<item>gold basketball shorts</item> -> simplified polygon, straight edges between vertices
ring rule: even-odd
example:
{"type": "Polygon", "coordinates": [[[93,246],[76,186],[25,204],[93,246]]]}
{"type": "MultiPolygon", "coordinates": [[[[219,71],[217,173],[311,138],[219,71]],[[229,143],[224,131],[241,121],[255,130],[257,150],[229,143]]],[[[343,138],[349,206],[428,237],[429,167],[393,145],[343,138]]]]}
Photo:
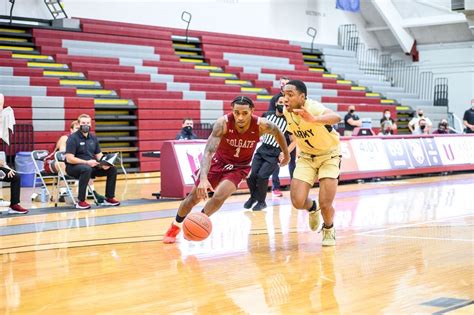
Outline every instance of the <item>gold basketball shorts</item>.
{"type": "Polygon", "coordinates": [[[340,170],[341,156],[339,151],[334,151],[328,154],[319,156],[302,153],[296,162],[296,167],[294,171],[293,178],[295,178],[308,183],[312,186],[316,179],[328,178],[332,178],[337,179],[340,174],[340,170]]]}

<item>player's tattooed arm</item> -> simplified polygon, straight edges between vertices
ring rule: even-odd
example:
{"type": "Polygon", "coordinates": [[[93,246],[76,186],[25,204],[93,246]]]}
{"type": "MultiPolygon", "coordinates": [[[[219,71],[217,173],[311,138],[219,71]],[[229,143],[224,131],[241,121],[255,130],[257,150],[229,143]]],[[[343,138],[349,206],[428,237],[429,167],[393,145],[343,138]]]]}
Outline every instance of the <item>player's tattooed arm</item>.
{"type": "Polygon", "coordinates": [[[274,136],[281,149],[282,153],[281,165],[283,165],[283,166],[287,164],[289,160],[289,153],[287,144],[284,136],[282,132],[275,123],[271,122],[264,118],[263,118],[261,119],[260,120],[259,129],[261,135],[264,134],[270,134],[274,136]]]}
{"type": "Polygon", "coordinates": [[[225,119],[221,116],[215,123],[211,134],[208,139],[205,147],[203,156],[201,161],[200,170],[200,179],[206,179],[210,168],[212,157],[216,151],[218,147],[222,137],[224,136],[227,131],[226,123],[225,119]]]}

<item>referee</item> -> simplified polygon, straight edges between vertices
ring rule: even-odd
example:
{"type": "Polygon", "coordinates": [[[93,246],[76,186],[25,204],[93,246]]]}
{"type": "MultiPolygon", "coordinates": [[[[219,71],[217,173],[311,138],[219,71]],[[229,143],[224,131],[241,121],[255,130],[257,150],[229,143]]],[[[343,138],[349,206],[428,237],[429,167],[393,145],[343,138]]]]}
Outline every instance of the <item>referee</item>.
{"type": "MultiPolygon", "coordinates": [[[[278,166],[281,150],[273,135],[265,134],[263,138],[263,142],[254,155],[252,162],[251,175],[247,178],[247,182],[251,195],[248,201],[245,201],[244,208],[249,209],[256,203],[252,210],[257,211],[264,209],[268,206],[265,201],[267,191],[269,178],[278,166]]],[[[265,117],[268,120],[276,124],[281,131],[285,133],[287,125],[286,119],[283,114],[284,98],[282,95],[276,103],[276,110],[274,114],[273,113],[265,117]]]]}

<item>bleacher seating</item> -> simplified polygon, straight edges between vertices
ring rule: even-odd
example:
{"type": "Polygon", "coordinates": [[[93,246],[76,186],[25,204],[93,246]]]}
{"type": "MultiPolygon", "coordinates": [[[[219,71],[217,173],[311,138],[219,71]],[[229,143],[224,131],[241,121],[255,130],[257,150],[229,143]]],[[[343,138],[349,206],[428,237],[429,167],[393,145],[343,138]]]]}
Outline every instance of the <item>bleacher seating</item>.
{"type": "Polygon", "coordinates": [[[53,143],[61,136],[69,132],[71,121],[75,120],[81,114],[85,113],[92,117],[93,129],[95,126],[95,120],[94,101],[90,98],[66,97],[28,96],[29,97],[19,96],[5,96],[5,106],[11,106],[14,110],[17,124],[32,124],[35,135],[34,150],[50,149],[53,143]]]}
{"type": "MultiPolygon", "coordinates": [[[[370,117],[376,127],[384,109],[392,105],[385,103],[380,94],[372,94],[362,87],[336,73],[328,73],[322,68],[315,68],[304,60],[300,45],[281,40],[207,32],[191,31],[189,35],[197,38],[198,46],[193,50],[178,49],[173,36],[181,36],[185,33],[179,29],[86,19],[81,19],[82,32],[45,29],[32,29],[32,38],[42,58],[48,58],[49,65],[39,64],[37,68],[32,67],[28,58],[13,58],[10,52],[0,52],[0,92],[5,91],[5,95],[34,97],[62,96],[66,105],[76,101],[78,95],[96,97],[88,100],[88,113],[95,113],[97,132],[110,142],[115,138],[118,145],[137,146],[139,171],[159,170],[159,160],[142,157],[144,151],[159,150],[163,141],[173,139],[180,128],[182,117],[191,117],[198,123],[212,122],[221,115],[230,110],[230,101],[238,94],[245,94],[255,101],[259,116],[268,106],[268,99],[279,91],[279,78],[284,75],[305,81],[308,87],[308,97],[324,102],[330,108],[344,115],[349,104],[355,104],[361,117],[370,117]],[[125,135],[120,137],[113,126],[119,126],[125,135]],[[162,131],[154,133],[157,128],[162,131]]],[[[78,112],[71,109],[63,118],[64,122],[78,112]]],[[[338,57],[333,56],[326,59],[338,63],[338,57]]],[[[392,118],[397,116],[393,107],[392,118]]]]}

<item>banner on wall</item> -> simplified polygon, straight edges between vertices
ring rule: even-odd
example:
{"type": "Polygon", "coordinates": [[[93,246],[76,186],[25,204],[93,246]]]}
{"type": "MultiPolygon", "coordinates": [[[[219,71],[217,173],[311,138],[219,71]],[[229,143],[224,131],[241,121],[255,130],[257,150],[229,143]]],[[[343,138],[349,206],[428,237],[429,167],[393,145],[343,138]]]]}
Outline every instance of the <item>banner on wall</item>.
{"type": "MultiPolygon", "coordinates": [[[[454,166],[461,166],[465,169],[474,169],[474,136],[459,136],[422,137],[390,138],[357,138],[341,141],[341,175],[351,174],[350,178],[359,178],[372,177],[374,171],[382,176],[386,173],[401,175],[410,173],[419,168],[421,173],[432,167],[436,172],[448,171],[454,166]]],[[[162,197],[185,197],[194,186],[193,174],[199,167],[206,142],[205,140],[194,140],[190,141],[168,141],[164,144],[161,155],[162,197]]],[[[287,165],[280,170],[280,179],[289,180],[289,171],[287,165]]]]}
{"type": "Polygon", "coordinates": [[[390,164],[383,144],[383,140],[379,138],[374,138],[372,139],[352,139],[349,141],[357,163],[359,171],[390,170],[390,164]]]}

